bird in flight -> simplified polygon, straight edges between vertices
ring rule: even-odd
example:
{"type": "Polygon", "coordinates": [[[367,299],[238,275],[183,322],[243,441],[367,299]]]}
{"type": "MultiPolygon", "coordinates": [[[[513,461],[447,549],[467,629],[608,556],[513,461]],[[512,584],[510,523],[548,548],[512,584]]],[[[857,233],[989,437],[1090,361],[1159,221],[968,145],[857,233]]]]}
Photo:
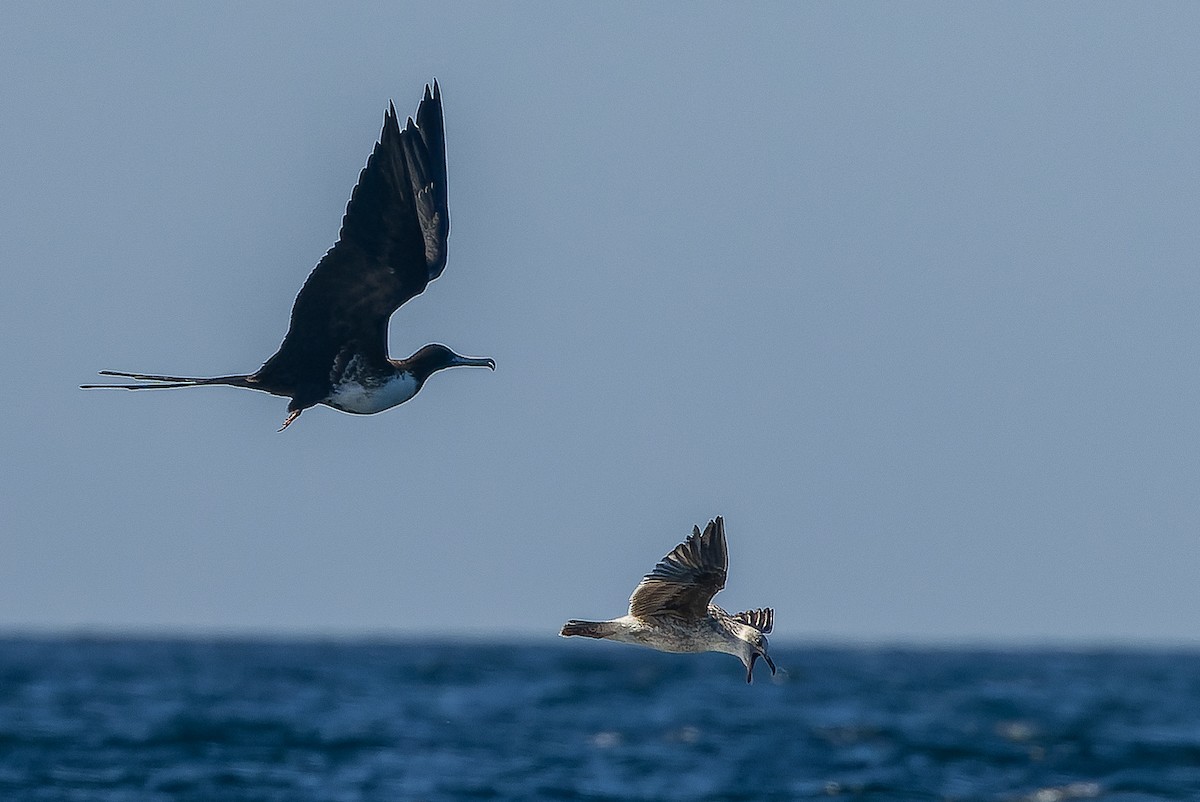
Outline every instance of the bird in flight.
{"type": "Polygon", "coordinates": [[[731,614],[711,602],[716,593],[725,586],[728,560],[723,518],[717,517],[708,524],[703,533],[695,526],[691,535],[662,559],[653,570],[642,579],[630,597],[628,615],[605,621],[570,620],[561,628],[562,637],[579,636],[637,644],[668,652],[694,653],[712,651],[732,654],[742,661],[747,670],[746,681],[750,684],[755,661],[761,656],[775,675],[776,667],[769,655],[766,635],[773,628],[773,609],[763,608],[731,614]]]}
{"type": "Polygon", "coordinates": [[[442,272],[446,264],[449,224],[444,126],[439,85],[435,82],[427,87],[415,116],[401,130],[393,103],[389,104],[380,138],[359,177],[348,204],[337,243],[323,257],[306,280],[293,305],[289,329],[279,349],[255,373],[204,378],[104,371],[100,374],[133,379],[139,383],[83,385],[83,389],[165,389],[217,385],[253,389],[289,398],[288,414],[280,430],[286,429],[304,410],[319,403],[352,414],[374,414],[414,398],[433,372],[457,366],[496,367],[493,359],[461,356],[442,344],[427,344],[406,359],[389,359],[386,349],[389,318],[404,303],[423,292],[442,272]]]}

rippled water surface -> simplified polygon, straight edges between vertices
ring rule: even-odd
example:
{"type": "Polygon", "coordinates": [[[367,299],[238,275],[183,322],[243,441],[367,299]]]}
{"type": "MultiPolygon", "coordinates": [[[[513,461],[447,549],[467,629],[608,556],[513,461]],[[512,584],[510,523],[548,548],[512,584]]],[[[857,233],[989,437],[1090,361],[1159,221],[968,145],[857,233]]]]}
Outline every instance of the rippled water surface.
{"type": "Polygon", "coordinates": [[[765,671],[748,687],[738,661],[725,655],[677,656],[593,642],[519,643],[317,642],[0,638],[0,800],[76,800],[733,800],[848,799],[907,800],[1200,800],[1200,652],[1104,652],[774,648],[781,673],[773,683],[765,671]]]}

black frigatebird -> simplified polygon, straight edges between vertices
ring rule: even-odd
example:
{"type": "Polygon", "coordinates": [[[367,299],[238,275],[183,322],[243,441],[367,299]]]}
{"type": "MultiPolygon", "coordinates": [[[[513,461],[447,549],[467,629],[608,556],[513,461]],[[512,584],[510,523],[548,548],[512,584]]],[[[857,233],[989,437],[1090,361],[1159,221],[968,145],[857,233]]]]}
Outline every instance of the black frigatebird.
{"type": "Polygon", "coordinates": [[[315,266],[294,302],[288,331],[277,352],[252,374],[202,378],[104,371],[100,374],[135,379],[137,384],[82,385],[83,389],[161,389],[221,385],[252,389],[291,398],[281,432],[306,409],[319,403],[355,415],[377,413],[412,399],[435,371],[458,366],[496,367],[493,359],[461,356],[442,344],[425,345],[407,359],[391,360],[387,353],[388,320],[401,305],[421,293],[446,267],[449,224],[444,126],[439,85],[435,82],[426,89],[415,116],[401,130],[393,103],[389,104],[380,138],[360,175],[345,212],[338,241],[315,266]]]}

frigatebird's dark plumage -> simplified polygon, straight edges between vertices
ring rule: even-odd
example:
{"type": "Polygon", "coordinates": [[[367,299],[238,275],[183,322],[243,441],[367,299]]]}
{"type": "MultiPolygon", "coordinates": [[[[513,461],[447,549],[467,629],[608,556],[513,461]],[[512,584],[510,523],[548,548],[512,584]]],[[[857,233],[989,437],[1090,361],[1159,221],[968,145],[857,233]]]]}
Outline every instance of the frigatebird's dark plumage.
{"type": "Polygon", "coordinates": [[[293,304],[289,329],[278,351],[253,374],[204,378],[101,371],[105,375],[137,379],[137,384],[83,385],[85,389],[110,388],[136,390],[222,385],[259,390],[291,399],[282,431],[307,408],[320,403],[349,413],[372,414],[412,399],[432,372],[454,366],[482,366],[494,369],[493,359],[460,356],[441,344],[426,345],[406,360],[391,360],[387,354],[387,331],[391,315],[441,274],[446,264],[449,224],[444,126],[439,86],[436,81],[426,91],[415,116],[401,130],[394,106],[389,104],[381,136],[360,175],[346,210],[338,240],[312,271],[293,304]]]}

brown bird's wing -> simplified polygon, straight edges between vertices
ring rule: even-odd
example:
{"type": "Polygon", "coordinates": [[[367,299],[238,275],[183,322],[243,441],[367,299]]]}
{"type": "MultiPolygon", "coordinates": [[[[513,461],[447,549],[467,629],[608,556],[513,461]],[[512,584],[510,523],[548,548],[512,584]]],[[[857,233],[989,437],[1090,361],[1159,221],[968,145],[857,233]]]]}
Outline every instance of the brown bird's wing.
{"type": "Polygon", "coordinates": [[[733,617],[737,620],[754,628],[765,634],[769,634],[773,627],[773,608],[761,608],[758,609],[736,613],[733,617]]]}
{"type": "Polygon", "coordinates": [[[662,559],[654,569],[642,579],[630,598],[630,614],[636,617],[673,616],[688,619],[698,619],[707,615],[709,602],[724,586],[727,573],[727,550],[722,518],[718,517],[709,523],[702,534],[697,526],[691,535],[662,559]]]}
{"type": "Polygon", "coordinates": [[[394,106],[390,104],[379,140],[360,175],[346,210],[338,240],[313,270],[294,302],[289,330],[281,346],[256,375],[264,380],[286,381],[298,386],[328,378],[329,370],[338,354],[349,347],[373,361],[386,359],[388,320],[399,306],[424,291],[428,283],[440,275],[445,265],[449,224],[443,115],[437,82],[427,87],[415,117],[401,130],[394,106]]]}

